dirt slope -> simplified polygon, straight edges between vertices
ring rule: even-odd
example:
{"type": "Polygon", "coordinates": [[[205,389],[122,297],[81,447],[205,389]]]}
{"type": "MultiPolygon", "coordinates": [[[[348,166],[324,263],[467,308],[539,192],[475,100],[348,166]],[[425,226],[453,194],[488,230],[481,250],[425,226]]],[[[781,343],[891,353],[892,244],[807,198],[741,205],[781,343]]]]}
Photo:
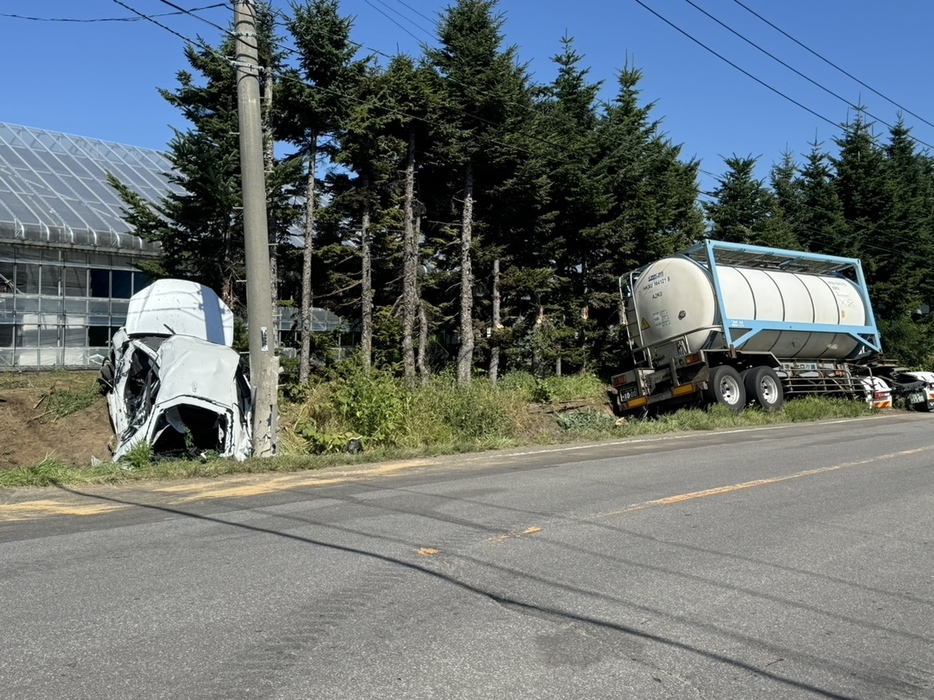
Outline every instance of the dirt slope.
{"type": "Polygon", "coordinates": [[[110,425],[105,400],[101,397],[92,406],[57,420],[52,418],[45,407],[49,393],[55,389],[54,383],[34,386],[11,388],[0,388],[0,469],[32,466],[50,457],[68,465],[78,467],[90,466],[93,457],[102,460],[112,459],[108,444],[113,434],[110,425]]]}

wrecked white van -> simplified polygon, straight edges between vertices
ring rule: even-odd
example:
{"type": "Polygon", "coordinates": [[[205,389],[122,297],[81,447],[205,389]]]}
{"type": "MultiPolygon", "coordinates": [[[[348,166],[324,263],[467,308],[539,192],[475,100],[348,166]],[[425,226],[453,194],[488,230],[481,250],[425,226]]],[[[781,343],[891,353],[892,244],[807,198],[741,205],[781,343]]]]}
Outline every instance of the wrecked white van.
{"type": "Polygon", "coordinates": [[[130,298],[126,324],[113,335],[111,352],[102,365],[98,380],[107,398],[110,417],[115,434],[114,461],[118,460],[140,443],[149,442],[155,455],[182,457],[210,453],[242,460],[251,454],[251,390],[241,367],[239,354],[230,347],[233,339],[233,313],[210,288],[190,281],[163,278],[130,298]]]}

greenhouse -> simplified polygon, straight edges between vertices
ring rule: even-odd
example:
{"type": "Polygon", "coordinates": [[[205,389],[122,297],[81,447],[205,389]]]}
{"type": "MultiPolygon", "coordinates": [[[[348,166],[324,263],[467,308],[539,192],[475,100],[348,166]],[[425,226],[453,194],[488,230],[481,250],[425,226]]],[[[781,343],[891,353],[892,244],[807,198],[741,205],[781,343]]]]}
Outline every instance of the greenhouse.
{"type": "Polygon", "coordinates": [[[99,365],[113,331],[124,323],[129,297],[148,283],[136,265],[159,256],[159,246],[132,235],[121,217],[121,201],[107,182],[108,172],[150,202],[157,202],[172,186],[166,176],[172,165],[161,152],[32,128],[0,123],[0,369],[48,366],[87,367],[99,365]]]}

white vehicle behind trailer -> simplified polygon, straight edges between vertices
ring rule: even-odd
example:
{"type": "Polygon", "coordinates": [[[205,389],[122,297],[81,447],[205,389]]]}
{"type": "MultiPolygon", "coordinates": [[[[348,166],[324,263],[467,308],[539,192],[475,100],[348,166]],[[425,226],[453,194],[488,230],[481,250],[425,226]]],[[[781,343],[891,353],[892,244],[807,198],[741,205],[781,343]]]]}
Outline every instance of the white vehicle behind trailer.
{"type": "Polygon", "coordinates": [[[242,460],[251,454],[251,390],[241,367],[239,354],[230,347],[233,340],[233,314],[210,288],[190,281],[163,278],[130,298],[126,325],[114,334],[111,353],[101,366],[99,382],[107,397],[109,413],[115,434],[114,461],[121,459],[138,444],[149,443],[156,455],[188,456],[207,452],[242,460]]]}

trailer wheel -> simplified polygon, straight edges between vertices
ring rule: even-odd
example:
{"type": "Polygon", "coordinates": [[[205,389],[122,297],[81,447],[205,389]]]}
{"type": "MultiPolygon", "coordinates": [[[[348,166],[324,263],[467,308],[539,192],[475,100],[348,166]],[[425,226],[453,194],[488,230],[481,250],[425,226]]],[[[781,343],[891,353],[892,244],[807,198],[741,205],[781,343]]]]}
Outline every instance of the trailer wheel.
{"type": "Polygon", "coordinates": [[[712,403],[718,403],[725,406],[735,413],[742,412],[746,402],[746,392],[739,374],[733,367],[722,365],[713,368],[710,372],[706,394],[708,401],[712,403]]]}
{"type": "Polygon", "coordinates": [[[781,409],[784,403],[783,388],[777,375],[771,368],[764,366],[752,367],[744,373],[744,383],[747,396],[756,402],[764,411],[777,411],[781,409]]]}

